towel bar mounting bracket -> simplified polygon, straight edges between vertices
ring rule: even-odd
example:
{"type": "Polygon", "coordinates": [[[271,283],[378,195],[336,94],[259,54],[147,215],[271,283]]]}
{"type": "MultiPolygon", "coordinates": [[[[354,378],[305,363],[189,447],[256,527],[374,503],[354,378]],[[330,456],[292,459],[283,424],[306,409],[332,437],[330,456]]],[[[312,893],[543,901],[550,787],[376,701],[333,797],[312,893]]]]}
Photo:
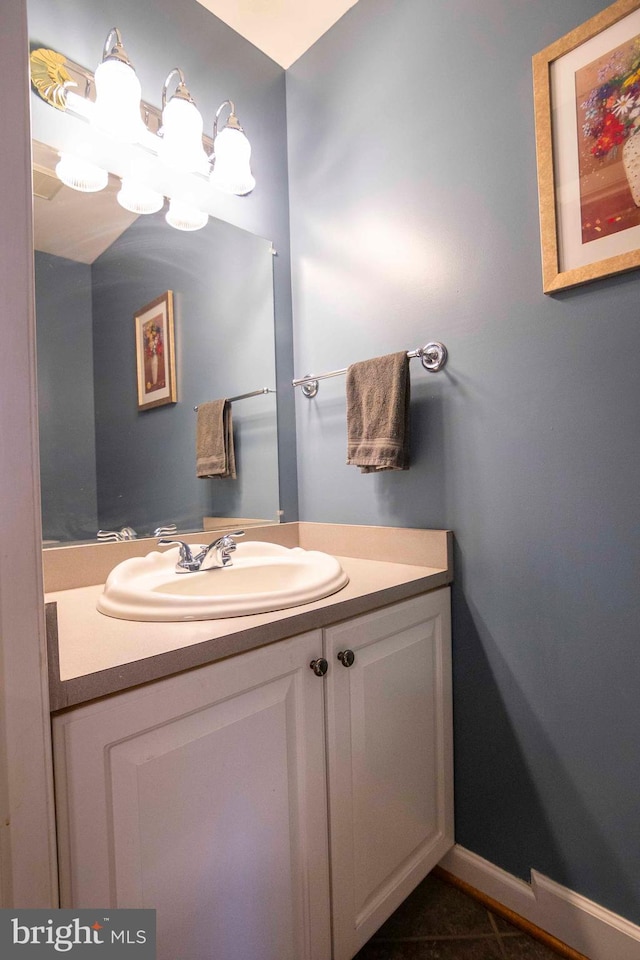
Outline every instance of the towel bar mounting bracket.
{"type": "MultiPolygon", "coordinates": [[[[318,379],[310,379],[302,383],[301,388],[303,394],[306,398],[311,399],[317,395],[319,387],[319,383],[318,379]]],[[[308,373],[305,378],[309,376],[308,373]]]]}
{"type": "Polygon", "coordinates": [[[447,361],[448,354],[445,345],[440,342],[431,342],[413,353],[409,353],[409,356],[415,355],[419,356],[422,364],[425,369],[431,372],[437,372],[443,368],[447,361]]]}

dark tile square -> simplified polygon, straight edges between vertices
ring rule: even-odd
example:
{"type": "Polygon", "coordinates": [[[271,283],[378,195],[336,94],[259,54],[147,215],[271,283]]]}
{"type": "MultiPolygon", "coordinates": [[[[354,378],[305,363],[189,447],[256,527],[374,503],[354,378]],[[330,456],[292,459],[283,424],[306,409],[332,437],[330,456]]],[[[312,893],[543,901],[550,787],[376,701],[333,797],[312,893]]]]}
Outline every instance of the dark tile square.
{"type": "Polygon", "coordinates": [[[519,935],[521,936],[504,938],[502,942],[505,954],[505,960],[558,960],[558,954],[550,949],[540,942],[526,935],[519,935]]]}
{"type": "Polygon", "coordinates": [[[479,939],[452,939],[436,941],[431,940],[386,942],[373,939],[368,942],[353,960],[504,960],[498,942],[490,937],[479,939]]]}
{"type": "Polygon", "coordinates": [[[374,939],[390,939],[420,937],[425,939],[456,935],[488,935],[493,933],[486,909],[454,887],[433,876],[429,875],[390,917],[374,936],[374,939]]]}

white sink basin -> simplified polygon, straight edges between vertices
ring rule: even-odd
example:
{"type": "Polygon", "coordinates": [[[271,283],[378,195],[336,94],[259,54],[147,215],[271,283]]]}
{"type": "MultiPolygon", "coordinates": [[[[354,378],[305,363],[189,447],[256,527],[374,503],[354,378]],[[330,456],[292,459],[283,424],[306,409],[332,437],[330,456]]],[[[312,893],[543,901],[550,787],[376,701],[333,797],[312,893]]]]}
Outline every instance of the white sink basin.
{"type": "MultiPolygon", "coordinates": [[[[110,573],[96,608],[102,613],[115,618],[140,621],[180,621],[213,619],[274,611],[304,604],[333,594],[346,585],[348,578],[337,559],[325,553],[297,548],[291,549],[270,543],[248,541],[238,543],[230,566],[210,570],[179,574],[174,571],[179,557],[179,548],[174,547],[164,552],[154,551],[143,557],[129,559],[117,565],[110,573]]],[[[194,555],[202,548],[197,545],[191,545],[194,555]]]]}

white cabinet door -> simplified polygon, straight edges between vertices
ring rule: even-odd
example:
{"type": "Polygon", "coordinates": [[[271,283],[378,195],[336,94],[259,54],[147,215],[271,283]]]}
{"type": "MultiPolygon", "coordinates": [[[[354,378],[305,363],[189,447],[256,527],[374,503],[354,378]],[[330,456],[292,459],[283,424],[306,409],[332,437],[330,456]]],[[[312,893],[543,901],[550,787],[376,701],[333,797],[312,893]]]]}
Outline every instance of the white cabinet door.
{"type": "Polygon", "coordinates": [[[157,909],[158,960],[330,960],[330,936],[325,758],[323,720],[323,681],[309,669],[309,662],[322,654],[321,632],[316,631],[69,711],[54,718],[56,781],[59,820],[63,907],[148,907],[157,909]]]}
{"type": "Polygon", "coordinates": [[[453,844],[453,822],[450,621],[450,591],[446,588],[361,617],[326,631],[326,656],[331,666],[326,678],[333,933],[333,960],[349,960],[453,844]],[[354,653],[353,665],[345,668],[336,656],[348,650],[354,653]]]}

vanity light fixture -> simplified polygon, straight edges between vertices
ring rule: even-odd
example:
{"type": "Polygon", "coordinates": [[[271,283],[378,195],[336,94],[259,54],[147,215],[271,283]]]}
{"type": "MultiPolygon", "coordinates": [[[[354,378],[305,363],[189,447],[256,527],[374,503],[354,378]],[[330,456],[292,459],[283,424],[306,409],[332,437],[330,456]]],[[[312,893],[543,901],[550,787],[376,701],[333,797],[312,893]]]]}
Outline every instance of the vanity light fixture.
{"type": "Polygon", "coordinates": [[[162,126],[158,133],[160,138],[159,155],[162,162],[172,169],[188,173],[206,173],[209,169],[207,156],[203,147],[203,120],[186,85],[184,75],[181,69],[176,67],[168,75],[162,88],[162,126]],[[172,96],[167,100],[168,85],[176,75],[178,79],[178,85],[172,96]]]}
{"type": "Polygon", "coordinates": [[[106,38],[102,60],[95,72],[96,97],[91,121],[97,130],[120,142],[130,143],[139,142],[147,131],[141,115],[141,85],[123,46],[120,32],[117,27],[113,27],[106,38]]]}
{"type": "Polygon", "coordinates": [[[123,46],[120,30],[113,26],[104,44],[102,60],[94,73],[54,51],[42,48],[33,50],[30,60],[32,86],[47,103],[84,121],[100,135],[92,139],[87,156],[73,157],[69,146],[61,147],[61,159],[55,171],[66,185],[85,192],[101,190],[108,182],[108,170],[113,170],[123,181],[117,200],[132,213],[151,213],[161,209],[165,198],[174,200],[166,220],[178,229],[189,230],[199,229],[207,223],[208,215],[202,211],[209,206],[209,183],[224,193],[244,196],[253,190],[256,182],[250,168],[251,147],[235,113],[234,102],[224,100],[216,112],[212,138],[203,133],[203,120],[187,87],[183,71],[175,66],[163,84],[161,109],[141,99],[140,83],[123,46]],[[144,161],[148,171],[142,175],[136,172],[138,161],[144,161]],[[220,125],[220,118],[226,108],[229,112],[226,121],[220,125]],[[175,81],[175,91],[169,89],[175,81]]]}
{"type": "Polygon", "coordinates": [[[210,159],[213,165],[210,182],[223,192],[238,195],[246,195],[254,189],[256,182],[251,172],[250,166],[251,146],[235,113],[234,103],[230,100],[225,100],[217,110],[214,123],[213,135],[214,147],[210,159]],[[221,113],[225,107],[229,107],[229,115],[223,128],[218,131],[218,123],[221,113]]]}

